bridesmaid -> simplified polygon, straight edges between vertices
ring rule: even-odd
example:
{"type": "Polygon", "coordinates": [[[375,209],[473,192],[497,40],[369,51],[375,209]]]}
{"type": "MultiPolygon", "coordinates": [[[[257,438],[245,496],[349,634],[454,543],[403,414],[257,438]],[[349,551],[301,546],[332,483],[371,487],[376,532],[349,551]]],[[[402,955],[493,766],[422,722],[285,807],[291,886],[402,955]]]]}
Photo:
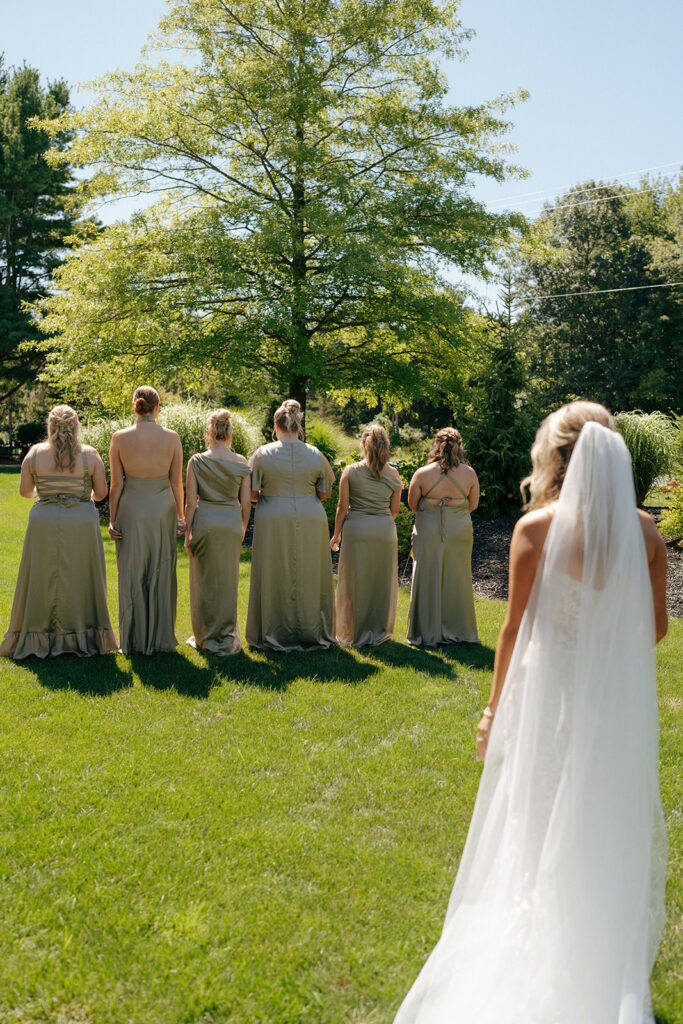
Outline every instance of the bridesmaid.
{"type": "Polygon", "coordinates": [[[436,435],[426,465],[417,470],[411,481],[408,494],[408,505],[416,514],[412,543],[414,561],[407,638],[409,644],[435,646],[441,643],[462,642],[478,642],[471,574],[471,557],[473,542],[473,532],[470,514],[477,507],[479,499],[479,483],[475,471],[466,463],[459,431],[451,427],[440,430],[436,435]]]}
{"type": "Polygon", "coordinates": [[[230,450],[232,435],[231,413],[222,407],[209,416],[206,429],[207,451],[193,455],[188,464],[186,483],[186,524],[185,547],[190,557],[190,594],[191,616],[194,634],[186,643],[208,653],[222,655],[237,654],[241,648],[241,639],[237,622],[237,599],[240,551],[251,509],[250,468],[244,457],[230,450]]]}
{"type": "Polygon", "coordinates": [[[112,438],[110,452],[111,477],[109,534],[116,541],[119,601],[119,626],[121,649],[124,653],[152,654],[157,651],[174,651],[177,644],[174,632],[177,594],[176,571],[176,537],[184,533],[182,469],[182,447],[178,433],[158,425],[159,396],[155,388],[145,386],[135,389],[133,407],[137,418],[134,426],[116,432],[112,438]]]}
{"type": "Polygon", "coordinates": [[[395,621],[398,589],[397,536],[394,520],[399,511],[402,484],[397,470],[388,464],[390,451],[388,435],[381,425],[373,424],[364,428],[361,443],[364,460],[346,467],[341,475],[334,536],[329,543],[334,551],[343,539],[339,561],[336,603],[337,638],[339,643],[352,646],[377,645],[391,638],[395,621]]]}
{"type": "Polygon", "coordinates": [[[275,442],[259,447],[250,460],[252,475],[252,500],[256,502],[246,638],[251,646],[279,651],[303,650],[328,647],[334,643],[334,590],[327,518],[321,503],[329,497],[334,479],[329,463],[319,450],[303,441],[303,413],[297,400],[287,400],[276,411],[274,419],[275,442]]]}
{"type": "Polygon", "coordinates": [[[92,447],[80,444],[80,425],[76,411],[68,405],[58,405],[49,414],[47,424],[48,440],[31,448],[21,464],[20,495],[37,499],[30,512],[8,631],[0,645],[0,655],[21,659],[34,655],[41,658],[68,653],[89,656],[118,650],[118,643],[111,626],[106,597],[105,561],[98,515],[92,500],[106,498],[107,490],[104,466],[99,455],[92,447]]]}

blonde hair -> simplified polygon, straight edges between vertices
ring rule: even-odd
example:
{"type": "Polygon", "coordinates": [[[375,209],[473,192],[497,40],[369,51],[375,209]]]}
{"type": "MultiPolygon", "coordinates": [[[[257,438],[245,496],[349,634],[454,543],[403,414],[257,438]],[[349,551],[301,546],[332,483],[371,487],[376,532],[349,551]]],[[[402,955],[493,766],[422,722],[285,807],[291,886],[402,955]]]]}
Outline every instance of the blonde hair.
{"type": "Polygon", "coordinates": [[[453,468],[466,461],[461,434],[455,427],[446,427],[437,432],[427,459],[427,463],[437,463],[444,474],[453,468]]]}
{"type": "Polygon", "coordinates": [[[219,408],[211,413],[207,420],[205,435],[206,442],[209,447],[218,442],[224,442],[232,436],[232,428],[231,415],[230,411],[224,408],[219,408]]]}
{"type": "MultiPolygon", "coordinates": [[[[300,440],[304,440],[304,433],[303,426],[304,414],[299,402],[293,399],[287,399],[279,406],[274,415],[274,422],[275,426],[284,433],[297,434],[300,440]]],[[[274,431],[273,436],[276,436],[274,431]]]]}
{"type": "Polygon", "coordinates": [[[609,429],[614,429],[613,419],[609,411],[602,404],[579,400],[563,406],[545,418],[538,429],[531,451],[532,473],[522,481],[520,487],[525,503],[525,510],[541,508],[558,498],[573,449],[585,423],[594,421],[609,429]]]}
{"type": "Polygon", "coordinates": [[[75,467],[76,458],[80,445],[80,424],[78,415],[74,409],[67,405],[59,405],[50,410],[47,421],[48,442],[53,447],[55,462],[57,469],[73,471],[75,467]]]}
{"type": "Polygon", "coordinates": [[[136,414],[142,416],[151,414],[160,403],[159,393],[152,386],[141,386],[135,389],[133,397],[133,409],[136,414]]]}
{"type": "Polygon", "coordinates": [[[378,478],[390,458],[390,444],[386,430],[380,424],[374,423],[366,426],[363,431],[361,438],[361,445],[364,451],[365,457],[371,471],[378,478]]]}

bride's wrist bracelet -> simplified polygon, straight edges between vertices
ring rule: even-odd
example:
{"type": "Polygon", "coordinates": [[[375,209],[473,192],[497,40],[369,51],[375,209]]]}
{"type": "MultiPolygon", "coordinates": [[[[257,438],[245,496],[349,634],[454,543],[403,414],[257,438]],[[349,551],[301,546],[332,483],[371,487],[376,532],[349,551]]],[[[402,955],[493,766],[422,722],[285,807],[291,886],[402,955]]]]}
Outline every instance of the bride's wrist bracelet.
{"type": "Polygon", "coordinates": [[[494,711],[488,706],[484,708],[482,715],[487,718],[492,719],[494,718],[494,711]]]}

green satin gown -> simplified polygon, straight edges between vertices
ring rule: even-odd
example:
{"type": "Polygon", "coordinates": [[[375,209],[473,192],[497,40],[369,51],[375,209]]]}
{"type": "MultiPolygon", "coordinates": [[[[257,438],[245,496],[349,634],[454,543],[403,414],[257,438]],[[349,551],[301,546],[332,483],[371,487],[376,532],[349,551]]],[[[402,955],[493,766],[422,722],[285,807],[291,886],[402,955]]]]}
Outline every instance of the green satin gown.
{"type": "Polygon", "coordinates": [[[177,512],[168,477],[152,478],[137,478],[126,476],[117,512],[116,526],[123,536],[116,541],[119,605],[119,629],[121,649],[124,653],[148,654],[176,650],[175,624],[177,596],[176,566],[177,558],[176,536],[177,512]]]}
{"type": "Polygon", "coordinates": [[[328,648],[334,641],[334,589],[327,516],[315,490],[323,492],[329,487],[321,454],[318,449],[303,442],[276,442],[260,447],[251,458],[252,490],[262,491],[255,509],[250,588],[246,632],[247,642],[254,647],[282,651],[328,648]]]}
{"type": "Polygon", "coordinates": [[[478,642],[471,572],[471,559],[473,543],[473,528],[466,495],[451,476],[451,481],[462,494],[465,503],[450,504],[451,499],[443,498],[430,504],[428,493],[420,499],[412,536],[413,572],[408,620],[407,641],[413,645],[435,646],[439,644],[461,642],[478,642]]]}
{"type": "Polygon", "coordinates": [[[400,482],[384,471],[378,479],[363,461],[348,467],[350,508],[343,525],[338,572],[336,604],[337,638],[340,644],[356,646],[377,645],[391,638],[395,622],[398,588],[397,532],[390,508],[392,494],[401,488],[400,482]]]}
{"type": "Polygon", "coordinates": [[[92,479],[88,470],[86,453],[81,452],[83,476],[36,473],[34,451],[32,463],[32,471],[38,497],[30,512],[8,630],[0,646],[0,655],[20,659],[33,655],[43,658],[69,653],[81,656],[90,656],[118,650],[118,642],[112,629],[107,603],[104,553],[98,514],[91,499],[92,479]]]}
{"type": "Polygon", "coordinates": [[[249,465],[197,454],[190,459],[196,481],[199,499],[192,523],[190,570],[190,597],[191,617],[194,634],[186,643],[208,653],[220,655],[232,655],[241,651],[241,639],[237,621],[237,602],[240,552],[242,543],[242,518],[239,495],[242,482],[250,473],[249,465]]]}

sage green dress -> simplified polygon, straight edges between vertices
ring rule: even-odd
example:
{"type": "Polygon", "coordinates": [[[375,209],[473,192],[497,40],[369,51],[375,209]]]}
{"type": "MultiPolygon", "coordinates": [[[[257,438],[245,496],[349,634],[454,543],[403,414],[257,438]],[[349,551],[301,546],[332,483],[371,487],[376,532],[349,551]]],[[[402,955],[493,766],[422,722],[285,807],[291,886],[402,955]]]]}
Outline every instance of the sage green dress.
{"type": "Polygon", "coordinates": [[[464,504],[451,504],[449,497],[430,503],[427,493],[420,499],[412,536],[413,571],[407,636],[408,644],[434,646],[445,643],[463,642],[478,642],[471,573],[471,559],[473,543],[473,530],[466,494],[451,476],[451,481],[466,500],[464,504]]]}
{"type": "Polygon", "coordinates": [[[329,486],[321,453],[314,446],[301,442],[276,442],[260,447],[251,458],[252,490],[262,492],[255,509],[250,588],[245,639],[254,647],[285,651],[326,648],[334,643],[334,588],[327,516],[315,490],[324,492],[329,486]]]}
{"type": "Polygon", "coordinates": [[[196,481],[199,499],[192,522],[190,570],[190,604],[193,635],[186,643],[208,653],[220,655],[237,654],[241,649],[241,639],[237,621],[237,601],[240,553],[242,542],[242,514],[238,496],[242,482],[250,473],[249,465],[197,454],[190,459],[196,481]]]}
{"type": "Polygon", "coordinates": [[[117,512],[116,526],[123,536],[116,543],[118,577],[120,646],[124,653],[150,654],[161,651],[175,651],[177,644],[175,629],[177,590],[176,572],[177,552],[176,542],[177,510],[168,477],[140,478],[126,476],[117,512]]]}
{"type": "Polygon", "coordinates": [[[364,461],[348,467],[347,473],[350,505],[343,527],[338,572],[336,607],[337,638],[340,644],[356,646],[377,645],[391,638],[395,623],[398,589],[398,563],[396,527],[390,509],[392,494],[401,489],[401,483],[385,472],[376,477],[364,461]]]}
{"type": "Polygon", "coordinates": [[[33,655],[42,658],[71,653],[81,656],[90,656],[118,650],[118,642],[112,629],[107,603],[104,552],[98,514],[91,499],[92,479],[88,469],[86,453],[81,452],[83,476],[36,473],[34,451],[32,459],[32,473],[38,497],[30,512],[8,630],[0,646],[0,655],[21,659],[33,655]]]}

